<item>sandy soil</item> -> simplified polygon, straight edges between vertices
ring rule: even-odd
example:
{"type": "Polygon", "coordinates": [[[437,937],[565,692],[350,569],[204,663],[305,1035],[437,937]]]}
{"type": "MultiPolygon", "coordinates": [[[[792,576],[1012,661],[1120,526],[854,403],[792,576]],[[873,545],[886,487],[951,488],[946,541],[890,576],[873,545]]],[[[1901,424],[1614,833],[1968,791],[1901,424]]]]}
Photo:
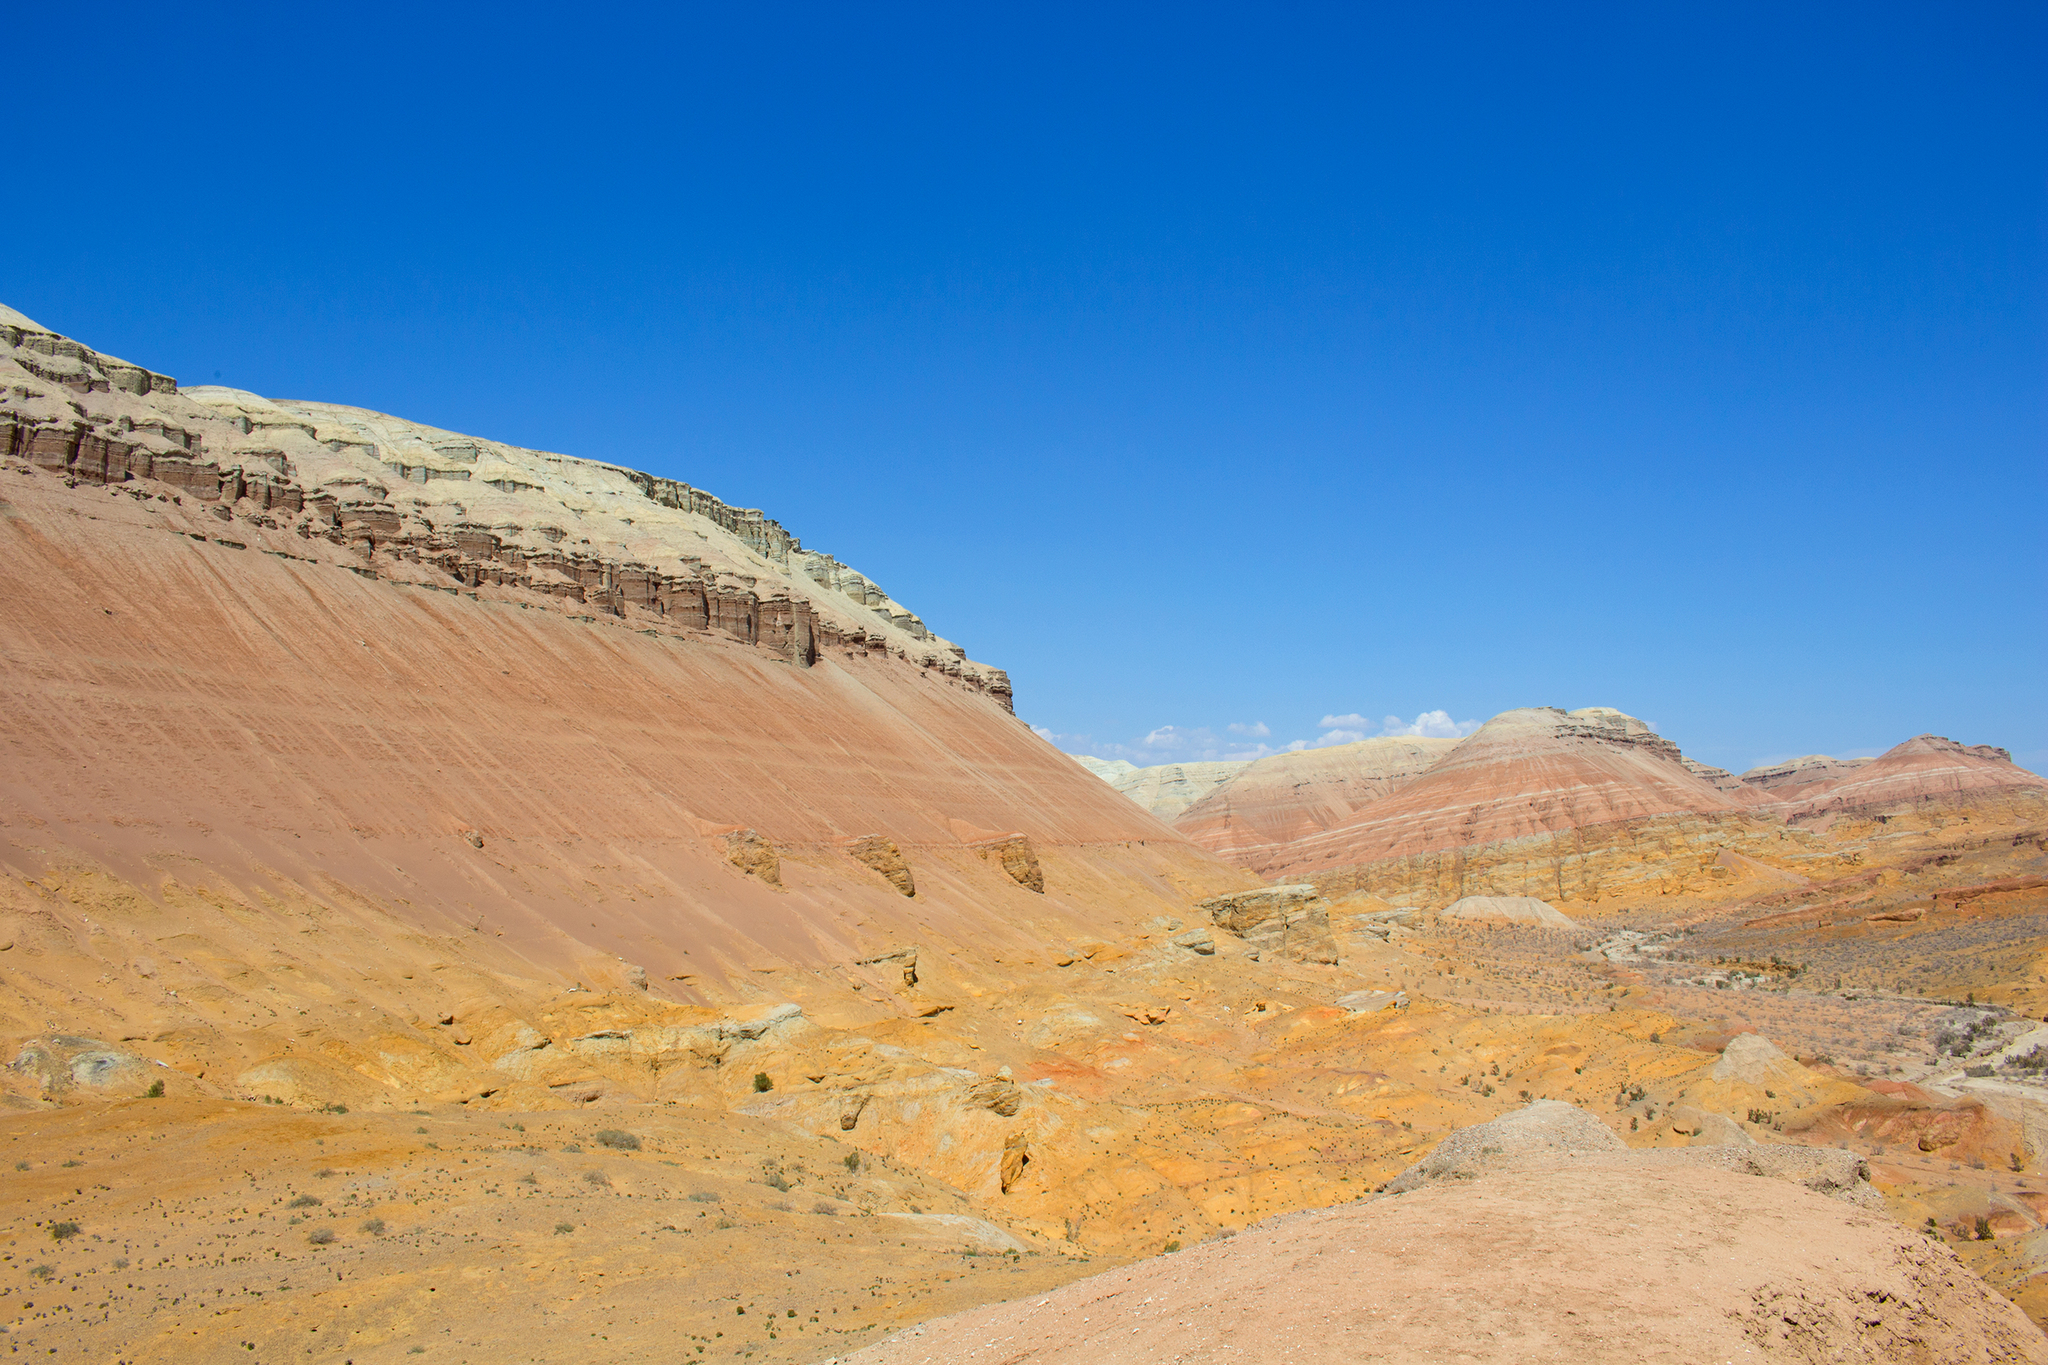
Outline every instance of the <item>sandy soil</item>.
{"type": "Polygon", "coordinates": [[[860,1365],[1062,1365],[1158,1365],[1169,1362],[1537,1361],[2048,1361],[2048,1340],[2009,1302],[1990,1291],[1944,1248],[1875,1215],[1766,1179],[1722,1173],[1560,1169],[1516,1173],[1277,1220],[1233,1238],[1083,1280],[1049,1294],[934,1322],[849,1357],[860,1365]]]}

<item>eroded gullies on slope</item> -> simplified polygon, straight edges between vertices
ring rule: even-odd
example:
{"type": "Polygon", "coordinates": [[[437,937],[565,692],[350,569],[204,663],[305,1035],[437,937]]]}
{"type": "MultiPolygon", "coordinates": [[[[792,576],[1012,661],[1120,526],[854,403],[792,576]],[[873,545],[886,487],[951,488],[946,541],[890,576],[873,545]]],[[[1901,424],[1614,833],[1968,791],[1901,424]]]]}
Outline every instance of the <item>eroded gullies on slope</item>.
{"type": "Polygon", "coordinates": [[[314,1346],[316,1320],[337,1312],[375,1360],[426,1349],[462,1358],[672,1355],[676,1323],[692,1358],[816,1359],[896,1325],[1371,1193],[1449,1132],[1541,1098],[1578,1104],[1633,1147],[1814,1141],[1863,1153],[1902,1218],[1934,1229],[2027,1303],[2040,1218],[2019,1013],[2041,1013],[2039,782],[1990,751],[1916,740],[1885,761],[1735,777],[1703,769],[1619,711],[1512,713],[1475,747],[1328,772],[1267,818],[1249,774],[1184,773],[1154,793],[1259,830],[1260,872],[1308,891],[1228,900],[1258,886],[1040,742],[1008,712],[1007,685],[828,565],[821,580],[770,522],[631,475],[328,406],[188,393],[21,324],[9,393],[0,650],[24,704],[0,724],[12,761],[0,774],[0,1023],[17,1050],[3,1135],[29,1167],[0,1177],[23,1323],[46,1345],[130,1353],[314,1346]],[[1468,897],[1533,898],[1572,926],[1503,913],[1444,915],[1468,897]],[[135,1182],[122,1145],[146,1142],[169,1183],[135,1182]],[[161,1275],[140,1279],[143,1224],[161,1275]]]}

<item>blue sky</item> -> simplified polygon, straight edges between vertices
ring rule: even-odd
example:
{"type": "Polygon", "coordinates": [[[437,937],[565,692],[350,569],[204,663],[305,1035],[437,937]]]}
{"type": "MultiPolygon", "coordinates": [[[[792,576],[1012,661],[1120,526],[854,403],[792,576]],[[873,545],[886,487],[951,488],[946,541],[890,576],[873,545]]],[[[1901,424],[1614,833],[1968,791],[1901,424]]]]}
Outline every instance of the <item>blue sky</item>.
{"type": "Polygon", "coordinates": [[[87,22],[45,5],[9,17],[18,149],[0,239],[0,298],[50,326],[191,381],[358,404],[519,443],[642,466],[757,507],[874,578],[974,656],[1012,670],[1021,714],[1069,749],[1157,762],[1409,727],[1437,733],[1517,705],[1612,705],[1652,720],[1696,757],[1736,768],[1801,752],[1869,753],[1926,730],[2048,763],[2043,614],[2048,352],[2048,11],[2038,5],[1309,7],[1037,6],[612,8],[98,7],[87,22]]]}

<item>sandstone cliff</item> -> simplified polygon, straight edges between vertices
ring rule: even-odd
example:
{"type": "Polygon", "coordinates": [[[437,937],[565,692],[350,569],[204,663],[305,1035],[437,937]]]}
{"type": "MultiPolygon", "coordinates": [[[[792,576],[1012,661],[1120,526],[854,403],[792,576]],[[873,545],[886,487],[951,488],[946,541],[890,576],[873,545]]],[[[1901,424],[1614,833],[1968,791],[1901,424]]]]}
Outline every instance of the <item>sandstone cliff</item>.
{"type": "Polygon", "coordinates": [[[0,456],[83,484],[162,486],[229,520],[349,549],[371,573],[402,563],[439,586],[511,588],[622,619],[687,631],[714,631],[773,651],[806,668],[823,652],[892,656],[947,675],[1010,706],[1008,675],[970,660],[872,582],[827,554],[811,551],[759,510],[730,507],[702,489],[609,464],[521,448],[347,406],[266,398],[220,387],[180,388],[174,379],[107,357],[0,306],[0,456]]]}

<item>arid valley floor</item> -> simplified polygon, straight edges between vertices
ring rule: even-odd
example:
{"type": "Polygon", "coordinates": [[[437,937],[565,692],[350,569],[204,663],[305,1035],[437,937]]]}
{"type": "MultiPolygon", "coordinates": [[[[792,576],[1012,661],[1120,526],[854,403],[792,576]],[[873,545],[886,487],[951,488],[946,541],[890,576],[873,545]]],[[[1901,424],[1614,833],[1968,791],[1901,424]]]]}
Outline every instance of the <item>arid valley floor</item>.
{"type": "Polygon", "coordinates": [[[1875,760],[1811,759],[1739,776],[1703,766],[1620,710],[1514,709],[1460,742],[1365,741],[1214,773],[1082,766],[1015,718],[1010,685],[863,576],[763,516],[679,483],[345,408],[179,384],[0,309],[0,902],[0,1337],[11,1355],[106,1361],[533,1361],[1697,1359],[1727,1347],[1775,1359],[2048,1360],[2048,784],[1978,736],[1907,738],[1875,760]],[[1575,1105],[1592,1128],[1403,1177],[1461,1128],[1555,1110],[1575,1105]]]}

